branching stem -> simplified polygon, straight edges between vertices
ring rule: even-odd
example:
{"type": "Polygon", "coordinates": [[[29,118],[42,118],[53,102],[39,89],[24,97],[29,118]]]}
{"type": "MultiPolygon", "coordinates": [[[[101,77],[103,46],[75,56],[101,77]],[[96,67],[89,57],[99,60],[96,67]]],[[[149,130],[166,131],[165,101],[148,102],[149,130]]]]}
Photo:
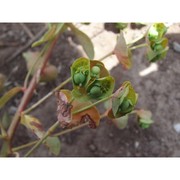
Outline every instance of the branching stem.
{"type": "MultiPolygon", "coordinates": [[[[37,141],[35,145],[26,153],[24,157],[29,157],[27,156],[31,155],[32,152],[41,145],[46,138],[59,126],[59,121],[58,121],[52,125],[45,134],[39,141],[37,141]]],[[[72,114],[76,114],[86,110],[96,105],[109,99],[113,97],[113,93],[112,95],[104,98],[90,105],[76,111],[72,112],[72,114]]]]}
{"type": "Polygon", "coordinates": [[[58,86],[55,88],[45,96],[37,102],[34,104],[29,108],[24,111],[22,112],[26,114],[28,113],[37,107],[43,102],[47,99],[57,91],[67,84],[67,83],[71,81],[71,77],[67,79],[58,86]]]}
{"type": "MultiPolygon", "coordinates": [[[[90,123],[88,122],[81,124],[70,129],[67,129],[57,133],[56,134],[52,134],[52,136],[57,137],[61,136],[68,133],[72,132],[76,130],[84,127],[88,125],[90,123]]],[[[15,152],[31,146],[37,143],[39,140],[35,140],[35,141],[29,143],[16,147],[12,149],[14,153],[15,152]]],[[[105,117],[106,117],[106,112],[100,116],[100,120],[101,119],[105,117]]]]}

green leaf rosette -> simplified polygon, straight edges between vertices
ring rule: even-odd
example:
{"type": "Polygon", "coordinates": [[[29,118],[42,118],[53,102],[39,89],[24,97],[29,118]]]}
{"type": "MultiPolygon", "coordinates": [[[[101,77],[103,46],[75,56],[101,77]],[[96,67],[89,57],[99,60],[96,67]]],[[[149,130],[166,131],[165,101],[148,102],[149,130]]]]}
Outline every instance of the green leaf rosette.
{"type": "Polygon", "coordinates": [[[114,87],[114,79],[111,75],[110,77],[108,70],[107,70],[102,62],[95,60],[91,60],[84,58],[79,58],[72,64],[71,69],[71,75],[73,83],[73,92],[72,90],[73,97],[77,99],[77,97],[80,101],[91,100],[89,99],[94,99],[98,100],[108,96],[113,93],[114,87]]]}
{"type": "Polygon", "coordinates": [[[168,45],[168,39],[166,38],[164,38],[156,42],[151,42],[150,46],[148,48],[147,55],[150,62],[155,62],[166,57],[167,52],[169,48],[168,45]]]}
{"type": "Polygon", "coordinates": [[[135,91],[130,82],[129,81],[125,81],[119,89],[114,93],[114,97],[112,99],[112,108],[109,112],[108,116],[111,118],[118,118],[123,116],[131,112],[134,108],[137,102],[138,96],[135,91]]]}
{"type": "Polygon", "coordinates": [[[152,113],[150,111],[142,109],[138,110],[136,110],[136,113],[138,117],[138,122],[139,126],[143,129],[145,129],[149,128],[154,121],[152,119],[152,113]]]}
{"type": "Polygon", "coordinates": [[[161,59],[165,58],[166,55],[169,48],[168,45],[168,39],[164,37],[164,36],[167,31],[167,27],[162,23],[156,23],[152,25],[148,31],[146,39],[148,45],[147,54],[148,60],[151,62],[155,62],[161,59]]]}

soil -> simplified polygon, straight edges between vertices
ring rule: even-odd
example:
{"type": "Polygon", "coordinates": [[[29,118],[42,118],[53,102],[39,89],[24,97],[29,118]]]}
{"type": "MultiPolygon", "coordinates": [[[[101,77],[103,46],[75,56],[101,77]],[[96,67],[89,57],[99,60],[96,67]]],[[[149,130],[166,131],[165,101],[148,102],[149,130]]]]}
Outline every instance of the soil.
{"type": "MultiPolygon", "coordinates": [[[[180,73],[180,53],[173,50],[173,42],[180,43],[180,24],[173,24],[169,29],[167,35],[169,42],[169,50],[165,59],[156,63],[158,70],[151,73],[145,76],[140,76],[139,72],[150,66],[145,54],[145,49],[138,49],[133,51],[133,68],[128,71],[124,70],[119,63],[114,65],[110,72],[116,81],[116,90],[126,80],[131,81],[139,96],[137,107],[150,110],[153,115],[154,124],[149,129],[141,129],[137,123],[136,117],[132,115],[129,119],[128,125],[125,129],[121,130],[114,126],[108,119],[104,118],[97,129],[91,129],[84,127],[75,131],[60,137],[61,143],[61,148],[60,157],[176,157],[180,156],[180,133],[173,127],[180,122],[179,116],[180,98],[180,85],[179,81],[180,73]]],[[[31,38],[19,23],[12,24],[0,24],[0,73],[5,74],[8,78],[5,91],[17,85],[22,85],[27,71],[25,61],[21,54],[15,58],[9,63],[6,62],[9,57],[20,48],[24,46],[31,38]]],[[[58,78],[53,82],[39,85],[29,105],[30,106],[41,98],[59,84],[70,76],[70,66],[75,59],[84,55],[84,53],[72,33],[68,31],[61,36],[53,52],[51,59],[51,63],[57,66],[59,71],[58,78]]],[[[93,23],[89,25],[77,25],[90,36],[95,46],[96,54],[96,58],[101,55],[101,48],[104,48],[104,56],[113,44],[110,37],[116,37],[116,33],[114,24],[106,26],[102,23],[97,24],[93,23]]],[[[53,95],[39,107],[30,114],[40,119],[46,129],[56,121],[56,100],[53,95]]],[[[17,129],[13,143],[13,147],[29,142],[36,137],[21,125],[17,129]]],[[[5,111],[11,116],[14,114],[22,96],[21,93],[14,98],[1,110],[0,114],[1,118],[5,111]]],[[[38,157],[54,157],[43,145],[31,156],[38,157]]],[[[35,24],[25,24],[35,36],[44,26],[44,24],[35,24]]],[[[141,33],[144,27],[136,28],[127,26],[132,35],[141,33]]],[[[67,84],[64,88],[72,88],[71,84],[67,84]]],[[[112,63],[115,62],[115,57],[111,57],[112,63]]],[[[29,50],[38,50],[39,48],[29,48],[29,50]]],[[[22,156],[26,150],[19,152],[22,156]]],[[[1,95],[5,92],[0,92],[1,95]]],[[[101,111],[104,109],[101,106],[101,111]]],[[[61,130],[60,127],[57,131],[61,130]]]]}

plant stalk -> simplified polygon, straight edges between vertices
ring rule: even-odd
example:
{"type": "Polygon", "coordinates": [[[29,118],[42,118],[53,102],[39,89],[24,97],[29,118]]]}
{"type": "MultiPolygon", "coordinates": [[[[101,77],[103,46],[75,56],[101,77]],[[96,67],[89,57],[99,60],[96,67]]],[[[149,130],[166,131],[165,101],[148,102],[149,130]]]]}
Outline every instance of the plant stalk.
{"type": "Polygon", "coordinates": [[[8,137],[7,139],[2,146],[2,150],[3,148],[3,146],[7,146],[8,143],[10,150],[11,148],[11,142],[14,134],[19,123],[20,119],[21,112],[25,109],[28,103],[31,98],[36,87],[38,85],[39,79],[40,74],[43,72],[43,68],[44,68],[46,63],[48,62],[49,58],[51,55],[54,47],[57,41],[57,37],[56,39],[54,39],[50,45],[47,53],[45,57],[44,64],[36,73],[31,80],[28,87],[25,91],[20,103],[16,112],[8,129],[7,133],[8,137]]]}
{"type": "MultiPolygon", "coordinates": [[[[52,134],[52,136],[58,137],[63,135],[74,131],[83,127],[87,126],[89,123],[87,122],[82,124],[81,124],[70,129],[67,129],[62,131],[55,134],[52,134]]],[[[29,143],[16,147],[12,149],[14,153],[15,152],[31,146],[37,143],[39,140],[35,140],[35,141],[29,143]]],[[[106,112],[100,116],[100,119],[104,118],[104,116],[105,118],[107,114],[106,112]]]]}
{"type": "Polygon", "coordinates": [[[43,137],[43,138],[40,139],[30,150],[26,153],[24,157],[29,157],[27,156],[31,155],[32,152],[41,145],[42,142],[55,130],[59,125],[59,121],[58,121],[52,125],[48,130],[43,137]]]}
{"type": "Polygon", "coordinates": [[[67,83],[71,81],[71,77],[67,79],[58,86],[55,88],[45,96],[37,102],[34,104],[29,108],[24,111],[22,112],[26,114],[28,113],[37,107],[43,102],[47,99],[57,91],[67,84],[67,83]]]}
{"type": "MultiPolygon", "coordinates": [[[[68,133],[76,130],[88,125],[88,122],[87,122],[83,124],[81,124],[78,126],[74,127],[71,129],[67,129],[58,133],[51,135],[57,137],[68,133]]],[[[29,143],[16,147],[12,149],[14,153],[15,152],[31,146],[37,143],[39,140],[35,140],[35,141],[29,143]]]]}
{"type": "MultiPolygon", "coordinates": [[[[52,125],[42,138],[38,141],[37,142],[25,155],[24,157],[29,157],[27,156],[31,155],[32,152],[41,145],[42,142],[54,131],[59,125],[59,121],[58,121],[52,125]]],[[[90,105],[76,111],[72,112],[72,114],[76,114],[80,112],[84,111],[96,105],[109,99],[113,97],[113,93],[111,96],[104,98],[90,105]]],[[[70,132],[69,130],[68,132],[70,132]]]]}
{"type": "Polygon", "coordinates": [[[113,93],[112,95],[104,98],[98,101],[97,101],[94,103],[85,107],[80,109],[73,112],[72,113],[72,114],[76,114],[80,112],[84,111],[96,105],[109,99],[113,97],[113,93]]]}
{"type": "Polygon", "coordinates": [[[39,76],[43,71],[43,69],[47,63],[52,53],[54,47],[57,41],[57,39],[55,39],[51,44],[49,47],[48,51],[45,58],[44,62],[43,62],[44,64],[39,71],[37,71],[35,75],[33,77],[30,83],[28,88],[26,90],[23,97],[22,98],[21,102],[15,115],[12,120],[12,124],[11,122],[9,129],[8,130],[8,135],[10,140],[11,140],[13,136],[17,126],[19,124],[19,120],[21,113],[25,108],[27,105],[27,104],[32,96],[35,89],[37,85],[39,80],[39,76]]]}
{"type": "Polygon", "coordinates": [[[106,58],[114,54],[114,50],[108,53],[104,56],[97,60],[102,61],[106,58]]]}
{"type": "Polygon", "coordinates": [[[144,44],[140,44],[129,48],[130,50],[134,50],[138,48],[145,47],[149,46],[148,45],[147,43],[142,43],[144,44]]]}

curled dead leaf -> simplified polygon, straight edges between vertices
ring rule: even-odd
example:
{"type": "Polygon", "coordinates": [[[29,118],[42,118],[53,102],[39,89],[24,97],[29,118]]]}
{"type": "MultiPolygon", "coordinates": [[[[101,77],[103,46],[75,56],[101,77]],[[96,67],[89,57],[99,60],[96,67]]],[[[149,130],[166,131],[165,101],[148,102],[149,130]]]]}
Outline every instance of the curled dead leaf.
{"type": "Polygon", "coordinates": [[[71,95],[69,91],[64,90],[57,92],[55,94],[57,98],[57,115],[58,121],[59,121],[62,128],[63,128],[67,127],[71,120],[71,112],[72,106],[69,102],[70,99],[69,99],[71,95]]]}
{"type": "Polygon", "coordinates": [[[64,128],[71,128],[87,122],[89,122],[89,127],[91,128],[95,128],[99,125],[100,117],[99,113],[96,107],[94,106],[88,109],[77,113],[72,113],[79,110],[91,104],[91,102],[90,101],[82,102],[75,99],[72,101],[71,102],[72,98],[71,91],[65,90],[61,90],[60,92],[56,92],[57,102],[57,117],[61,127],[64,128]]]}

